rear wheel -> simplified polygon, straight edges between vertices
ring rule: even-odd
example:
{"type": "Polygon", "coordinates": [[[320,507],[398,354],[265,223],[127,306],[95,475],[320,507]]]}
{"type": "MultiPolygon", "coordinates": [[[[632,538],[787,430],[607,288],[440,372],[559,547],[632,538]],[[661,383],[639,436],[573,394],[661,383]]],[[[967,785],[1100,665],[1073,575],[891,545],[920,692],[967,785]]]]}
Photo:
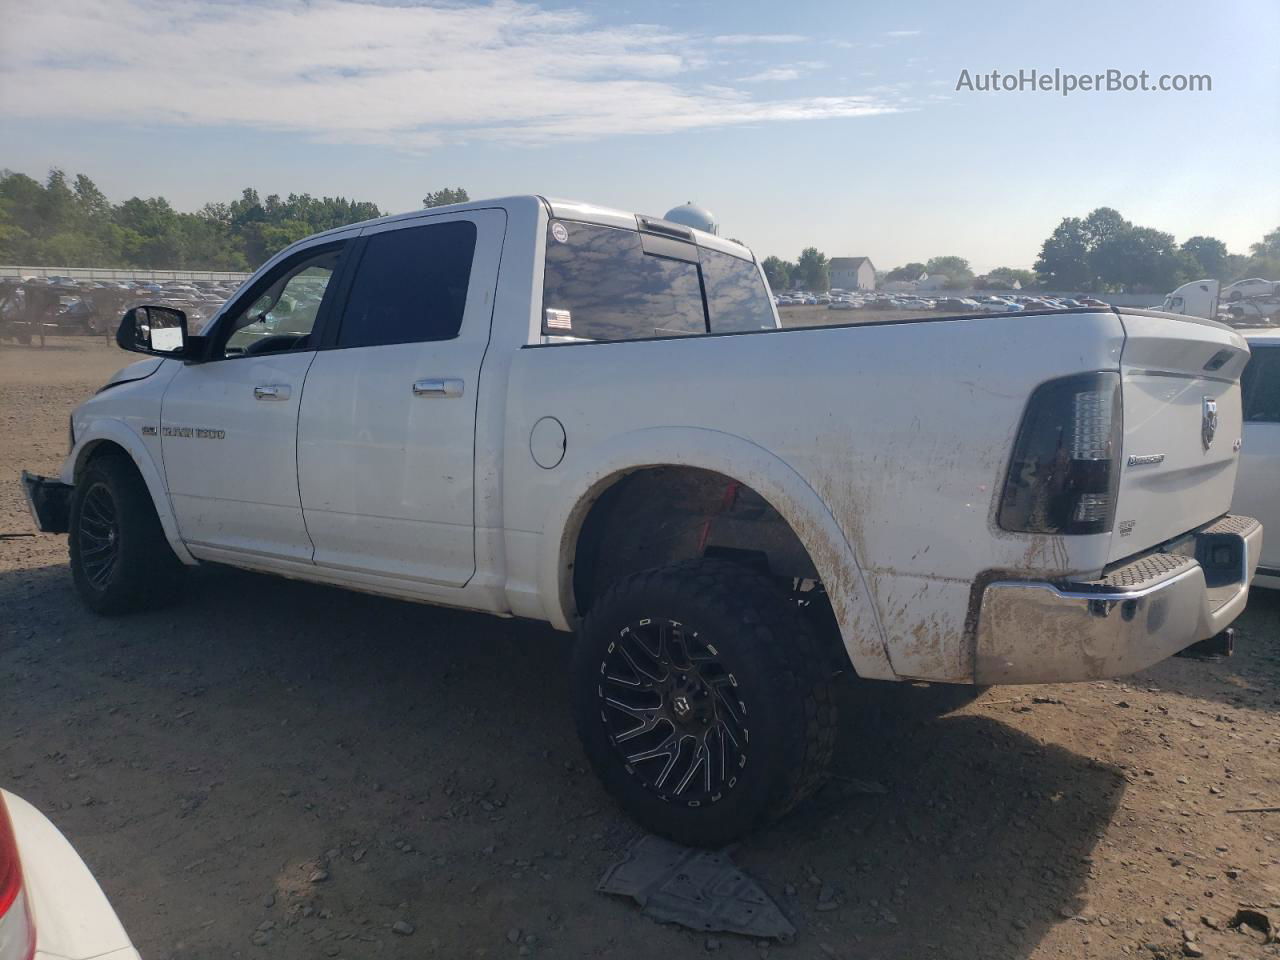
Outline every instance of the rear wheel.
{"type": "Polygon", "coordinates": [[[71,507],[69,538],[71,568],[77,591],[90,608],[101,614],[123,613],[164,605],[175,597],[183,567],[165,538],[149,492],[133,464],[122,455],[106,455],[94,460],[85,468],[74,489],[71,507]]]}
{"type": "Polygon", "coordinates": [[[622,808],[645,828],[689,846],[720,847],[789,812],[824,782],[833,750],[836,720],[826,662],[809,626],[790,601],[768,578],[730,563],[702,559],[648,571],[620,580],[596,603],[585,622],[573,657],[574,708],[579,733],[592,767],[622,808]]]}

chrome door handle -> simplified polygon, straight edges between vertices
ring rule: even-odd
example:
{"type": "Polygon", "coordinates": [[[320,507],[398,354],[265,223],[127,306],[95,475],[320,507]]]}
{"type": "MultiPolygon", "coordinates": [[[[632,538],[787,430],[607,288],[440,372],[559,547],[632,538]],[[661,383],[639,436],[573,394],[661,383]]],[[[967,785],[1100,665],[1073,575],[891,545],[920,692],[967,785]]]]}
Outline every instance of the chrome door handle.
{"type": "Polygon", "coordinates": [[[253,390],[255,398],[259,400],[287,400],[290,395],[290,386],[286,384],[271,384],[256,386],[253,390]]]}
{"type": "Polygon", "coordinates": [[[464,384],[461,379],[451,378],[430,378],[418,380],[412,384],[412,391],[415,396],[456,398],[462,396],[464,391],[464,384]]]}

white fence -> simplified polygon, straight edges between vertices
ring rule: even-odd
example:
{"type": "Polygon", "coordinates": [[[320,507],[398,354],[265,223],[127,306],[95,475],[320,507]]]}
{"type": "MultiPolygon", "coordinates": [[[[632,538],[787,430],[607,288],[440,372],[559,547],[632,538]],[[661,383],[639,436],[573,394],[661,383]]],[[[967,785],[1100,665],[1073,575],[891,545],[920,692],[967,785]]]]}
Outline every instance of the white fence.
{"type": "Polygon", "coordinates": [[[76,279],[101,280],[162,281],[195,280],[230,281],[247,279],[251,274],[242,272],[229,272],[190,270],[155,270],[120,268],[75,267],[0,265],[0,277],[26,278],[61,277],[76,279]]]}

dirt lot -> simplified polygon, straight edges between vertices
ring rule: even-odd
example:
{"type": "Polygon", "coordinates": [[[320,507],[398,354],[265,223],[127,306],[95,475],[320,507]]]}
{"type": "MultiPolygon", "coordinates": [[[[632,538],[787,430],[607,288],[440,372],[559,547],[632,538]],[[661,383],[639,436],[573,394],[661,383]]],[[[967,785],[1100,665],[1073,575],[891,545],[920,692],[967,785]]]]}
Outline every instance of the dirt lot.
{"type": "MultiPolygon", "coordinates": [[[[789,820],[741,845],[734,857],[772,894],[800,930],[793,944],[768,947],[725,934],[714,939],[647,921],[633,906],[593,892],[598,876],[635,834],[586,770],[566,711],[566,638],[537,625],[434,609],[220,569],[196,570],[181,604],[162,612],[112,621],[89,616],[72,595],[63,537],[0,538],[0,782],[45,809],[90,863],[146,958],[664,957],[669,956],[909,958],[1117,958],[1184,953],[1217,957],[1280,956],[1280,946],[1224,927],[1242,902],[1254,904],[1280,923],[1280,814],[1230,814],[1231,807],[1280,806],[1280,597],[1259,590],[1242,620],[1237,657],[1211,665],[1176,659],[1124,682],[994,690],[961,711],[931,720],[920,692],[847,690],[837,780],[789,820]],[[409,936],[391,932],[397,920],[414,925],[409,936]],[[884,786],[873,794],[849,778],[884,786]]],[[[44,349],[0,346],[0,534],[32,530],[14,479],[20,466],[53,473],[65,450],[68,411],[128,358],[100,341],[60,339],[44,349]]]]}

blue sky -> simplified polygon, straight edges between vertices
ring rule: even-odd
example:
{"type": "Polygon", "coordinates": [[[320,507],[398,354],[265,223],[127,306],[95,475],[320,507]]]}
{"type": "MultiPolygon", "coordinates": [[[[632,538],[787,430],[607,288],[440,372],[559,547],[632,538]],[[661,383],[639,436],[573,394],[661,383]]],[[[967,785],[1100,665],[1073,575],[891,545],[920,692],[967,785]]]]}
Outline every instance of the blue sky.
{"type": "Polygon", "coordinates": [[[1280,2],[1231,0],[1210,6],[1192,2],[946,3],[923,0],[911,5],[802,2],[675,3],[534,2],[369,4],[348,0],[279,0],[250,4],[147,0],[4,0],[0,55],[0,165],[40,176],[52,165],[92,175],[113,200],[161,193],[182,210],[238,195],[242,187],[366,198],[393,212],[417,207],[426,190],[462,184],[476,197],[540,191],[656,214],[690,198],[714,210],[727,234],[789,259],[810,243],[832,255],[869,255],[881,269],[946,253],[967,256],[977,268],[1032,265],[1040,243],[1061,218],[1109,204],[1136,222],[1185,236],[1211,233],[1239,253],[1280,223],[1280,2]],[[984,93],[955,90],[959,75],[1034,68],[1088,74],[1105,71],[1211,75],[1212,92],[984,93]]]}

